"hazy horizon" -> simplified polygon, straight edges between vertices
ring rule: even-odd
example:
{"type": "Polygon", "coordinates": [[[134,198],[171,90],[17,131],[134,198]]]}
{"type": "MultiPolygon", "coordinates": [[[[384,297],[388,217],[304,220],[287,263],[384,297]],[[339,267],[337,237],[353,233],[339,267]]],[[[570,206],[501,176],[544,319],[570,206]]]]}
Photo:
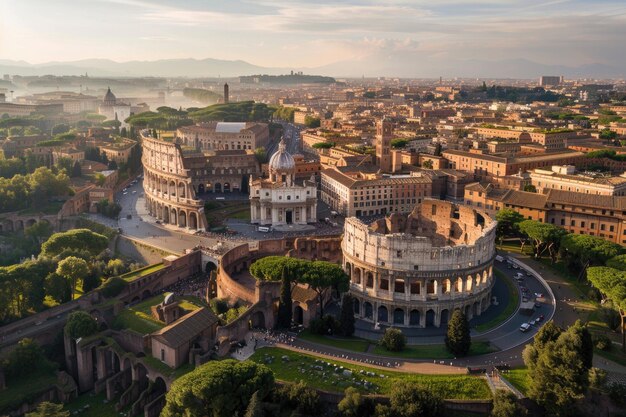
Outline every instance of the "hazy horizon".
{"type": "MultiPolygon", "coordinates": [[[[580,0],[523,1],[519,0],[444,0],[436,2],[401,0],[378,1],[364,0],[312,3],[301,0],[221,1],[186,0],[177,2],[162,0],[84,0],[78,8],[71,0],[46,1],[42,0],[0,1],[0,59],[33,63],[81,61],[87,59],[108,59],[118,62],[192,58],[197,59],[242,60],[258,66],[274,68],[325,68],[339,76],[356,75],[364,68],[380,75],[416,76],[450,74],[465,62],[493,62],[495,72],[500,62],[528,61],[541,68],[587,68],[590,73],[602,67],[613,73],[623,74],[626,63],[622,40],[626,38],[626,5],[622,1],[602,0],[591,3],[580,0]]],[[[502,65],[503,73],[509,67],[502,65]]]]}

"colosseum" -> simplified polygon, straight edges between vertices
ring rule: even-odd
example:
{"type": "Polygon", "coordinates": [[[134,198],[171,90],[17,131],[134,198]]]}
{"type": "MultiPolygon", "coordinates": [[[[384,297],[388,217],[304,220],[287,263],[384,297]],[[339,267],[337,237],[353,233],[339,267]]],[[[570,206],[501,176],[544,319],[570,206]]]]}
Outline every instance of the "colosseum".
{"type": "Polygon", "coordinates": [[[196,197],[189,171],[185,166],[180,145],[152,138],[148,131],[141,131],[143,149],[142,162],[144,169],[144,183],[145,203],[149,214],[165,224],[170,224],[184,228],[196,229],[200,230],[206,228],[206,219],[204,213],[204,202],[196,197]]]}
{"type": "Polygon", "coordinates": [[[490,304],[492,288],[494,284],[493,265],[495,254],[495,234],[496,222],[483,211],[444,201],[427,199],[408,214],[392,214],[369,225],[354,217],[346,219],[342,244],[344,269],[351,278],[350,291],[355,298],[355,315],[366,321],[402,327],[439,327],[445,325],[454,309],[462,309],[469,319],[484,312],[490,304]]]}

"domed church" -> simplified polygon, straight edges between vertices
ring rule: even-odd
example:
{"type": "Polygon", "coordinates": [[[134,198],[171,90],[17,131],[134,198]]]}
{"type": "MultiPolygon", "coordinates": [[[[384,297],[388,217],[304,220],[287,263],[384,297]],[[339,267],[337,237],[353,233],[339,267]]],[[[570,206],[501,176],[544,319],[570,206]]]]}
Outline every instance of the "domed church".
{"type": "Polygon", "coordinates": [[[306,225],[317,221],[316,213],[317,205],[317,189],[314,179],[305,180],[300,184],[295,182],[296,164],[294,158],[286,149],[285,141],[281,140],[277,150],[269,160],[269,178],[257,178],[250,181],[251,223],[266,226],[306,225]]]}

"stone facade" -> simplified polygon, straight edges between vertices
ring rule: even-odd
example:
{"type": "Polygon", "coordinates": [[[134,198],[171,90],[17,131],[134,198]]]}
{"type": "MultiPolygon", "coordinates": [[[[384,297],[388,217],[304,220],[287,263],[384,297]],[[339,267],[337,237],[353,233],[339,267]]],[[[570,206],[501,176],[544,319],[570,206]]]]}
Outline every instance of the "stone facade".
{"type": "Polygon", "coordinates": [[[495,221],[482,211],[444,201],[426,199],[408,215],[395,214],[368,225],[356,218],[347,218],[345,225],[342,247],[344,256],[343,265],[346,272],[351,278],[350,292],[355,296],[355,315],[365,320],[397,326],[426,327],[432,326],[439,327],[446,324],[454,309],[462,309],[470,319],[486,310],[491,303],[491,292],[494,282],[492,263],[495,256],[495,221]]]}
{"type": "Polygon", "coordinates": [[[208,151],[217,150],[253,150],[257,148],[267,146],[269,139],[269,127],[267,123],[247,122],[209,122],[191,126],[180,127],[175,134],[178,142],[186,146],[192,147],[198,150],[208,151]]]}
{"type": "Polygon", "coordinates": [[[192,179],[189,171],[185,166],[181,149],[179,145],[152,138],[148,131],[142,131],[142,142],[143,150],[142,161],[144,169],[144,179],[145,201],[149,214],[155,217],[164,223],[176,225],[182,228],[205,229],[207,224],[204,214],[204,206],[203,201],[195,197],[195,191],[192,186],[192,179]]]}

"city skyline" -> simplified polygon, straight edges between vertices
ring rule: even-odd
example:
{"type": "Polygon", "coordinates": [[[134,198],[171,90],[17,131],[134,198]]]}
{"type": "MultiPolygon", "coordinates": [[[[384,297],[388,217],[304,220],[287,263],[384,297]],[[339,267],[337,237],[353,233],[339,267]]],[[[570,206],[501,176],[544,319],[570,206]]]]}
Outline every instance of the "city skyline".
{"type": "Polygon", "coordinates": [[[592,5],[576,0],[537,1],[533,2],[484,0],[478,2],[447,0],[434,3],[422,1],[354,1],[317,3],[276,1],[182,2],[144,0],[94,0],[83,2],[78,9],[68,0],[49,2],[30,0],[23,2],[1,2],[0,60],[25,61],[34,64],[77,61],[84,59],[110,59],[118,62],[192,58],[197,59],[241,60],[266,68],[318,69],[320,73],[343,76],[376,75],[417,76],[477,76],[486,68],[505,74],[513,67],[526,67],[513,77],[551,68],[582,76],[622,75],[626,57],[621,52],[621,42],[626,36],[626,6],[616,1],[597,1],[592,5]]]}

